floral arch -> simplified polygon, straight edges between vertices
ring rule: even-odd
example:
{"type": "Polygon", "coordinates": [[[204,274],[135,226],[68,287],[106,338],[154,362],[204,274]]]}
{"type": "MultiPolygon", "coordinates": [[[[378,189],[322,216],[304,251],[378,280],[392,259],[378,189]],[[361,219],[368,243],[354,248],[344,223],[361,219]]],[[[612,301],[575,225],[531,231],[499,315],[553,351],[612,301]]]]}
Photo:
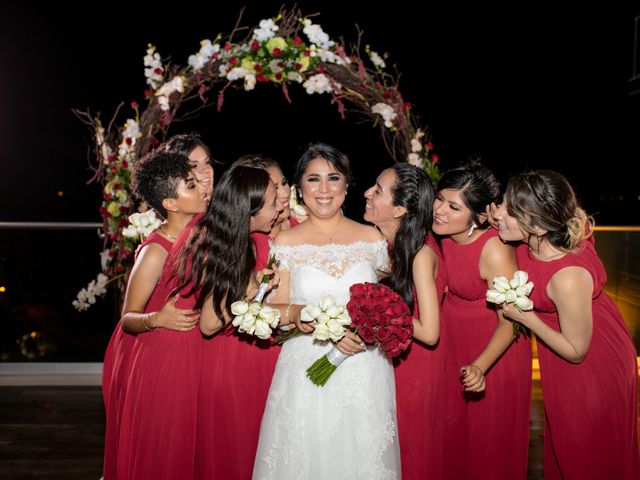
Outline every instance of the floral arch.
{"type": "Polygon", "coordinates": [[[259,83],[270,83],[281,88],[286,100],[291,102],[288,91],[291,86],[301,85],[309,95],[327,94],[343,119],[347,111],[358,113],[378,128],[388,152],[397,161],[407,161],[424,169],[433,181],[437,181],[440,175],[432,145],[412,110],[412,105],[404,99],[398,87],[398,77],[387,72],[385,59],[366,45],[362,57],[360,43],[349,48],[331,39],[320,26],[296,9],[289,11],[282,9],[276,18],[263,20],[242,39],[236,41],[237,28],[226,39],[219,35],[213,40],[201,40],[199,51],[188,58],[188,65],[182,66],[164,61],[153,45],[149,45],[144,60],[147,87],[144,106],[131,101],[129,118],[122,124],[115,124],[123,104],[118,107],[108,126],[88,112],[74,111],[92,130],[95,154],[93,180],[103,184],[103,199],[99,210],[102,216],[104,245],[101,255],[102,273],[81,290],[73,304],[79,310],[85,310],[106,292],[107,284],[114,282],[120,290],[124,288],[126,271],[131,264],[136,243],[155,226],[154,215],[134,216],[131,220],[134,225],[129,227],[129,216],[137,209],[130,191],[131,167],[135,161],[164,140],[173,121],[188,119],[215,101],[219,112],[223,106],[225,91],[232,87],[252,91],[259,83]]]}

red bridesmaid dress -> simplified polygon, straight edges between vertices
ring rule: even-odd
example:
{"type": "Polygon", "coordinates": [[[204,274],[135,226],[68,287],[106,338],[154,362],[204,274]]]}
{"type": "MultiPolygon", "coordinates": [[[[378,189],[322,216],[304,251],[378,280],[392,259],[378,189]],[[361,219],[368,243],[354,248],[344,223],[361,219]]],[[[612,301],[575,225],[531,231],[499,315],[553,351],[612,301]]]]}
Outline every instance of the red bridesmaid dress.
{"type": "MultiPolygon", "coordinates": [[[[203,339],[203,369],[198,404],[198,428],[195,479],[230,479],[247,480],[251,479],[261,422],[271,381],[281,347],[271,345],[271,340],[261,340],[254,336],[239,333],[230,324],[224,331],[209,339],[203,339]]],[[[270,252],[269,236],[262,233],[252,233],[256,251],[256,271],[266,268],[270,252]]],[[[292,226],[298,223],[291,221],[292,226]]]]}
{"type": "MultiPolygon", "coordinates": [[[[162,328],[137,336],[131,359],[131,369],[122,420],[119,444],[118,479],[154,479],[179,480],[193,478],[196,443],[197,404],[202,362],[202,336],[198,326],[187,332],[179,332],[162,328]]],[[[192,226],[200,217],[196,217],[180,234],[165,264],[161,280],[148,305],[149,312],[159,310],[167,301],[178,281],[173,271],[177,254],[188,237],[192,226]]],[[[181,296],[175,304],[178,309],[192,309],[195,304],[195,296],[186,297],[181,296]]]]}
{"type": "Polygon", "coordinates": [[[637,432],[637,374],[636,351],[629,331],[615,305],[603,290],[606,280],[606,273],[596,253],[592,238],[584,242],[580,251],[552,261],[542,261],[526,254],[519,256],[522,261],[522,269],[527,271],[535,286],[531,295],[536,313],[545,323],[555,330],[560,330],[556,307],[547,294],[546,287],[552,276],[561,269],[573,266],[583,267],[591,274],[594,284],[592,299],[593,332],[588,352],[582,362],[574,364],[558,356],[541,341],[537,341],[545,413],[544,462],[544,478],[548,480],[561,479],[568,480],[605,479],[630,480],[640,478],[637,432]]]}
{"type": "Polygon", "coordinates": [[[514,480],[526,478],[528,449],[531,390],[531,342],[520,336],[486,373],[487,391],[479,393],[465,393],[460,380],[460,368],[473,362],[490,341],[498,322],[496,310],[486,302],[487,282],[479,276],[479,263],[481,254],[486,242],[499,234],[491,228],[470,244],[458,244],[449,238],[443,238],[441,244],[448,272],[448,291],[441,310],[441,340],[445,347],[445,380],[446,414],[444,452],[444,478],[460,479],[514,480]]]}
{"type": "MultiPolygon", "coordinates": [[[[119,321],[115,328],[105,353],[103,368],[102,387],[106,416],[105,441],[103,476],[105,480],[110,480],[116,478],[117,472],[118,439],[127,382],[129,377],[130,359],[136,336],[123,330],[119,321]]],[[[138,246],[135,255],[136,259],[141,249],[148,245],[153,243],[157,244],[169,252],[174,244],[157,233],[154,232],[138,246]]],[[[145,312],[152,311],[147,304],[145,312]]]]}
{"type": "MultiPolygon", "coordinates": [[[[433,346],[427,346],[414,339],[409,349],[394,360],[396,388],[397,418],[403,480],[440,480],[444,478],[443,468],[444,410],[445,400],[443,387],[445,379],[444,372],[444,352],[439,343],[433,346]]],[[[442,300],[446,283],[446,268],[441,250],[433,236],[429,233],[426,244],[434,250],[438,257],[438,273],[436,279],[436,284],[439,300],[442,300]]],[[[414,300],[414,317],[419,315],[417,300],[414,300]]]]}

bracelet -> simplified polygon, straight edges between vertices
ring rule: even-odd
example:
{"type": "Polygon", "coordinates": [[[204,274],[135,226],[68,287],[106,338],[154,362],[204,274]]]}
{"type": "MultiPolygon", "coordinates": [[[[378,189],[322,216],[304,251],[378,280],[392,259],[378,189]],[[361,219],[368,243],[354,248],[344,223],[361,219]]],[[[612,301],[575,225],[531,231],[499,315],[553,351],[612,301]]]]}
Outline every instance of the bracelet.
{"type": "Polygon", "coordinates": [[[142,324],[145,330],[147,331],[151,331],[152,329],[149,328],[146,323],[146,319],[150,317],[151,314],[147,314],[142,317],[142,324]]]}
{"type": "Polygon", "coordinates": [[[154,330],[158,328],[158,319],[159,313],[158,311],[147,314],[147,315],[142,317],[142,324],[146,331],[150,331],[154,330]],[[151,318],[155,313],[156,319],[155,326],[151,327],[151,328],[146,324],[146,320],[151,318]]]}

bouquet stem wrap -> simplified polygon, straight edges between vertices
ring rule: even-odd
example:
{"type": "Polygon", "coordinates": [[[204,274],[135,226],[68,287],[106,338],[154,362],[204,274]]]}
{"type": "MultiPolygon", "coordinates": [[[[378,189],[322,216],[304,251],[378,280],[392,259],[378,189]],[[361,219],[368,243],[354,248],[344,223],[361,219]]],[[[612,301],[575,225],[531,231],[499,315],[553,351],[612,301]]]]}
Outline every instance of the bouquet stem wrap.
{"type": "Polygon", "coordinates": [[[324,386],[330,377],[337,368],[349,355],[344,354],[338,350],[334,345],[331,350],[331,351],[314,362],[307,370],[307,376],[315,385],[324,386]]]}

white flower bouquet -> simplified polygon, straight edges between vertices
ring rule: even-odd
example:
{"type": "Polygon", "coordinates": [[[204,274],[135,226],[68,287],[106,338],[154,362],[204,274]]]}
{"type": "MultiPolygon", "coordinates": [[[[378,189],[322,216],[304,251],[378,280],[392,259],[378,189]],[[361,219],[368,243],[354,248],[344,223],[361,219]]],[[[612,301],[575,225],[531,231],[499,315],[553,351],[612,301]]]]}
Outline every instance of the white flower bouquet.
{"type": "Polygon", "coordinates": [[[162,224],[162,221],[156,217],[154,210],[149,210],[143,213],[134,213],[128,217],[130,224],[122,230],[122,234],[126,237],[134,239],[143,238],[147,237],[162,224]]]}
{"type": "MultiPolygon", "coordinates": [[[[351,319],[345,306],[337,304],[334,297],[328,295],[321,298],[318,305],[307,305],[301,312],[301,321],[313,322],[314,328],[312,335],[314,340],[323,341],[332,340],[335,344],[342,339],[347,331],[346,327],[351,324],[351,319]]],[[[315,384],[321,386],[325,385],[331,375],[348,356],[342,353],[334,346],[331,351],[314,362],[307,370],[307,377],[315,384]]]]}
{"type": "Polygon", "coordinates": [[[249,301],[251,302],[241,301],[234,302],[231,306],[232,312],[235,316],[232,322],[233,326],[237,327],[239,332],[246,333],[250,335],[254,335],[261,339],[269,339],[273,331],[277,326],[280,320],[280,312],[256,300],[249,301]]]}
{"type": "MultiPolygon", "coordinates": [[[[269,275],[264,275],[259,286],[258,291],[253,300],[249,301],[240,300],[232,303],[231,310],[234,317],[232,321],[232,325],[238,328],[238,332],[254,335],[263,340],[269,339],[273,331],[278,325],[280,321],[280,311],[262,303],[268,288],[270,277],[269,275]]],[[[272,267],[275,261],[275,257],[271,256],[268,263],[268,268],[272,267]]]]}
{"type": "MultiPolygon", "coordinates": [[[[533,309],[533,303],[529,296],[534,286],[533,282],[529,282],[527,272],[519,270],[514,273],[514,277],[510,280],[503,276],[498,276],[494,278],[493,283],[494,288],[486,291],[486,300],[491,303],[501,305],[505,303],[513,303],[520,311],[528,311],[533,309]]],[[[521,332],[527,338],[529,335],[528,329],[518,322],[513,321],[513,329],[514,337],[518,337],[521,332]]]]}

